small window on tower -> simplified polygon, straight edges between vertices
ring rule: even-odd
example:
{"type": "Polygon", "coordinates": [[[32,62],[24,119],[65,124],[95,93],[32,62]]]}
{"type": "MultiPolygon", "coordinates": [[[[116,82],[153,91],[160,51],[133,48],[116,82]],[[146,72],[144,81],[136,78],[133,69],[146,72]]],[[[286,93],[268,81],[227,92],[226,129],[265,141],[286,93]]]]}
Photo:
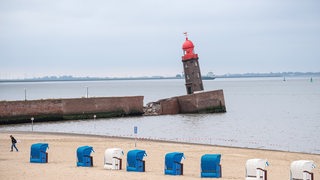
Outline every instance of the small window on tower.
{"type": "Polygon", "coordinates": [[[197,77],[200,78],[200,73],[197,73],[197,77]]]}
{"type": "Polygon", "coordinates": [[[195,62],[195,66],[197,66],[197,62],[195,62]]]}
{"type": "Polygon", "coordinates": [[[188,66],[189,65],[185,64],[185,68],[188,68],[188,66]]]}
{"type": "Polygon", "coordinates": [[[190,78],[188,74],[187,77],[188,81],[190,78]]]}

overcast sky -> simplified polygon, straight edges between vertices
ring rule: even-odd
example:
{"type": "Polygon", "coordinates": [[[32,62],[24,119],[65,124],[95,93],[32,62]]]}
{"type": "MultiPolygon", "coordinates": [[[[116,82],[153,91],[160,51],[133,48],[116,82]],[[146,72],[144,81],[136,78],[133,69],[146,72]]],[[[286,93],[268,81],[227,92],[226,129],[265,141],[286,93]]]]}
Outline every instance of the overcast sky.
{"type": "Polygon", "coordinates": [[[173,76],[184,71],[181,60],[182,52],[181,46],[185,40],[184,32],[189,32],[189,39],[195,44],[195,51],[199,56],[199,63],[203,75],[211,71],[218,75],[229,73],[307,71],[316,72],[320,71],[320,0],[314,0],[116,0],[112,1],[108,0],[0,0],[0,78],[26,78],[56,75],[91,76],[109,77],[150,76],[154,75],[173,76]]]}

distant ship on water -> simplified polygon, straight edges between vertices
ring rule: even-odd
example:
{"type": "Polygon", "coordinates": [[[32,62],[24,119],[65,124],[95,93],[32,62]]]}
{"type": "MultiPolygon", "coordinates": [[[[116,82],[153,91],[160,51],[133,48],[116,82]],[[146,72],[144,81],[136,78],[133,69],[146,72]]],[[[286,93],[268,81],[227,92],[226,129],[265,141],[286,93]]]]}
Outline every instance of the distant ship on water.
{"type": "Polygon", "coordinates": [[[213,72],[209,72],[206,76],[202,76],[202,79],[205,80],[214,80],[216,78],[214,73],[213,72]]]}
{"type": "MultiPolygon", "coordinates": [[[[202,80],[214,80],[216,78],[215,74],[214,74],[211,72],[210,71],[207,75],[203,76],[201,76],[202,80]]],[[[182,74],[180,74],[176,75],[176,78],[180,79],[184,79],[185,77],[183,72],[182,74]]]]}
{"type": "Polygon", "coordinates": [[[215,78],[215,76],[202,76],[202,79],[205,80],[214,80],[215,78]]]}

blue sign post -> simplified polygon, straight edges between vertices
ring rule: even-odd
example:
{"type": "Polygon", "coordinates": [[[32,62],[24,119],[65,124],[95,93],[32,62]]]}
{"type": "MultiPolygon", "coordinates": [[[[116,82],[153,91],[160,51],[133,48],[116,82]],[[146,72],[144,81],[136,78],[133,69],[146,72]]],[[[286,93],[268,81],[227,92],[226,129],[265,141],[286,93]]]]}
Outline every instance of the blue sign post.
{"type": "Polygon", "coordinates": [[[138,127],[136,126],[134,126],[134,134],[137,134],[138,132],[138,127]]]}
{"type": "Polygon", "coordinates": [[[134,126],[134,130],[135,138],[135,146],[136,148],[137,135],[138,131],[138,127],[136,126],[134,126]]]}

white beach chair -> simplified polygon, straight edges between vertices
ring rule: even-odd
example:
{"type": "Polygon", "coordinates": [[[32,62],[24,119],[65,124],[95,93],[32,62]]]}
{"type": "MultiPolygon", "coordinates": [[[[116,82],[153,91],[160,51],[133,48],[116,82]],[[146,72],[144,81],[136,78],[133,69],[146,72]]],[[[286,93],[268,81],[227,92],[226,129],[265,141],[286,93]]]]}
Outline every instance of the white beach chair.
{"type": "Polygon", "coordinates": [[[246,175],[245,180],[267,180],[267,170],[265,170],[266,166],[268,166],[268,161],[265,159],[248,159],[246,163],[246,175]]]}
{"type": "Polygon", "coordinates": [[[110,148],[105,150],[104,163],[104,168],[106,169],[121,170],[122,168],[122,159],[121,159],[124,154],[123,150],[119,148],[110,148]]]}
{"type": "Polygon", "coordinates": [[[305,160],[299,160],[297,161],[293,161],[290,166],[290,180],[313,180],[313,176],[312,169],[315,168],[315,165],[313,161],[305,160]]]}

